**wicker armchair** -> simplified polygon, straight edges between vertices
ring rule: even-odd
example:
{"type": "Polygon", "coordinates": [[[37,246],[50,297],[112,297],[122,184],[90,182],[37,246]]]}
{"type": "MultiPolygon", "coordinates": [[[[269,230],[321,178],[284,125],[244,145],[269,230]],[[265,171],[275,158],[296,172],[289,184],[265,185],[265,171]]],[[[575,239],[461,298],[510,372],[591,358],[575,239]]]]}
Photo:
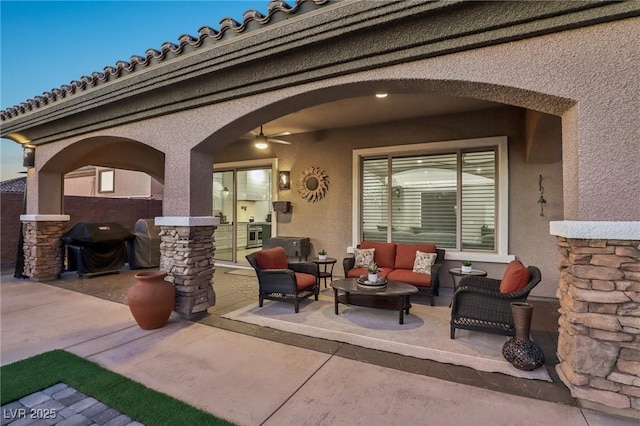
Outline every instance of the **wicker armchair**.
{"type": "Polygon", "coordinates": [[[499,289],[501,280],[483,277],[471,276],[464,277],[460,282],[453,296],[451,316],[451,333],[450,338],[454,340],[456,329],[464,329],[511,336],[515,336],[515,328],[511,310],[511,302],[524,302],[533,288],[541,281],[540,269],[529,265],[528,269],[531,275],[529,282],[523,289],[510,293],[501,293],[499,289]]]}
{"type": "Polygon", "coordinates": [[[310,262],[302,262],[288,263],[288,269],[264,269],[259,266],[257,259],[257,251],[246,256],[246,258],[255,270],[257,275],[259,286],[259,306],[262,307],[264,299],[289,301],[294,303],[295,309],[295,313],[299,313],[299,302],[305,298],[314,295],[316,302],[318,298],[320,286],[319,273],[319,268],[317,264],[310,262]]]}

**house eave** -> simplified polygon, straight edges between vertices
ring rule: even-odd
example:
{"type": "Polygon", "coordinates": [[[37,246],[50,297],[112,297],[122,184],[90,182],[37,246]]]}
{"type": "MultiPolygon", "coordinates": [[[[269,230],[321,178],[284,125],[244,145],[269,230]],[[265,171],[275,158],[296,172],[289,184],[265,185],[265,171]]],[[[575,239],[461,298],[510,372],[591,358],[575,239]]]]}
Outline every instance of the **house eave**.
{"type": "Polygon", "coordinates": [[[330,2],[314,11],[301,14],[218,44],[214,43],[150,66],[50,103],[10,116],[3,110],[1,136],[13,138],[17,135],[35,146],[127,123],[302,83],[423,58],[432,57],[640,15],[640,3],[634,2],[392,2],[345,1],[330,2]],[[339,48],[329,42],[333,38],[341,40],[339,48]],[[427,29],[424,25],[426,19],[432,25],[427,29]]]}

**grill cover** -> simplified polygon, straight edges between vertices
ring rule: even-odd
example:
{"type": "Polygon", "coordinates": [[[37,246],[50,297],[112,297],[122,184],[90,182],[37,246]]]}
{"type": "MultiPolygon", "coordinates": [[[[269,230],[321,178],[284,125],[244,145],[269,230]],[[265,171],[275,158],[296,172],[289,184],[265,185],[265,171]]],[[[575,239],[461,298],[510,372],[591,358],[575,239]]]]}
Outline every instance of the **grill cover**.
{"type": "Polygon", "coordinates": [[[302,261],[303,257],[306,261],[310,253],[310,237],[292,237],[283,236],[279,237],[273,237],[263,242],[263,248],[271,248],[279,246],[284,247],[287,257],[297,257],[302,261]]]}
{"type": "Polygon", "coordinates": [[[127,247],[129,267],[133,269],[158,267],[160,263],[160,227],[154,225],[154,219],[139,219],[135,225],[133,237],[127,241],[127,247]]]}
{"type": "Polygon", "coordinates": [[[79,275],[102,273],[116,271],[123,268],[126,258],[125,240],[132,238],[132,233],[121,225],[117,223],[81,223],[76,224],[60,238],[67,247],[67,270],[77,270],[79,275]]]}

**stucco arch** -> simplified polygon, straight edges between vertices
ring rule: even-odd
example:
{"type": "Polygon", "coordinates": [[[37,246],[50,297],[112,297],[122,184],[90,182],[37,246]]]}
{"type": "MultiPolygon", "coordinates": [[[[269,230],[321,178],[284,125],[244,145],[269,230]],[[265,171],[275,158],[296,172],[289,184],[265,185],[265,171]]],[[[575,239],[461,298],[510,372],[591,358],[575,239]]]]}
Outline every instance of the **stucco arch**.
{"type": "Polygon", "coordinates": [[[41,214],[59,214],[63,213],[64,174],[87,165],[103,166],[145,172],[160,182],[164,182],[164,153],[139,141],[117,136],[97,136],[82,139],[70,144],[59,151],[48,157],[46,151],[38,158],[37,171],[27,176],[37,193],[37,207],[32,205],[34,197],[29,197],[28,212],[34,209],[41,214]]]}
{"type": "Polygon", "coordinates": [[[401,73],[394,78],[376,79],[375,72],[359,74],[357,79],[350,78],[345,83],[345,78],[327,79],[318,84],[310,84],[295,86],[253,96],[250,103],[245,99],[232,101],[224,104],[205,108],[222,109],[236,112],[225,117],[221,110],[217,116],[220,127],[194,147],[207,152],[219,149],[233,142],[240,136],[266,122],[318,105],[358,97],[369,96],[377,92],[385,92],[393,94],[434,94],[489,101],[522,108],[559,117],[576,103],[576,101],[558,96],[519,88],[477,81],[430,79],[412,77],[411,73],[401,73]]]}
{"type": "Polygon", "coordinates": [[[64,148],[54,155],[39,168],[41,172],[57,172],[66,173],[86,165],[94,165],[140,171],[145,172],[161,182],[164,180],[164,153],[139,141],[117,136],[97,136],[80,140],[64,148]]]}

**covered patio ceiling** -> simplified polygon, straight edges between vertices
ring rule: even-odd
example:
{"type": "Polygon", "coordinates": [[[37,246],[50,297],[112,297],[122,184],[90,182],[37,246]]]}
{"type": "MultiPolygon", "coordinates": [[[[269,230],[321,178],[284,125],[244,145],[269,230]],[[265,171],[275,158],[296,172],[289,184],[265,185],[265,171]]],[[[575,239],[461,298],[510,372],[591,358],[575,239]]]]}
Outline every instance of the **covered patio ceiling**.
{"type": "Polygon", "coordinates": [[[317,105],[280,117],[265,124],[262,131],[267,135],[288,132],[293,134],[356,126],[414,118],[436,116],[494,108],[502,105],[495,102],[429,93],[425,94],[406,94],[390,93],[384,98],[376,98],[372,92],[371,96],[362,96],[349,98],[317,105]]]}

